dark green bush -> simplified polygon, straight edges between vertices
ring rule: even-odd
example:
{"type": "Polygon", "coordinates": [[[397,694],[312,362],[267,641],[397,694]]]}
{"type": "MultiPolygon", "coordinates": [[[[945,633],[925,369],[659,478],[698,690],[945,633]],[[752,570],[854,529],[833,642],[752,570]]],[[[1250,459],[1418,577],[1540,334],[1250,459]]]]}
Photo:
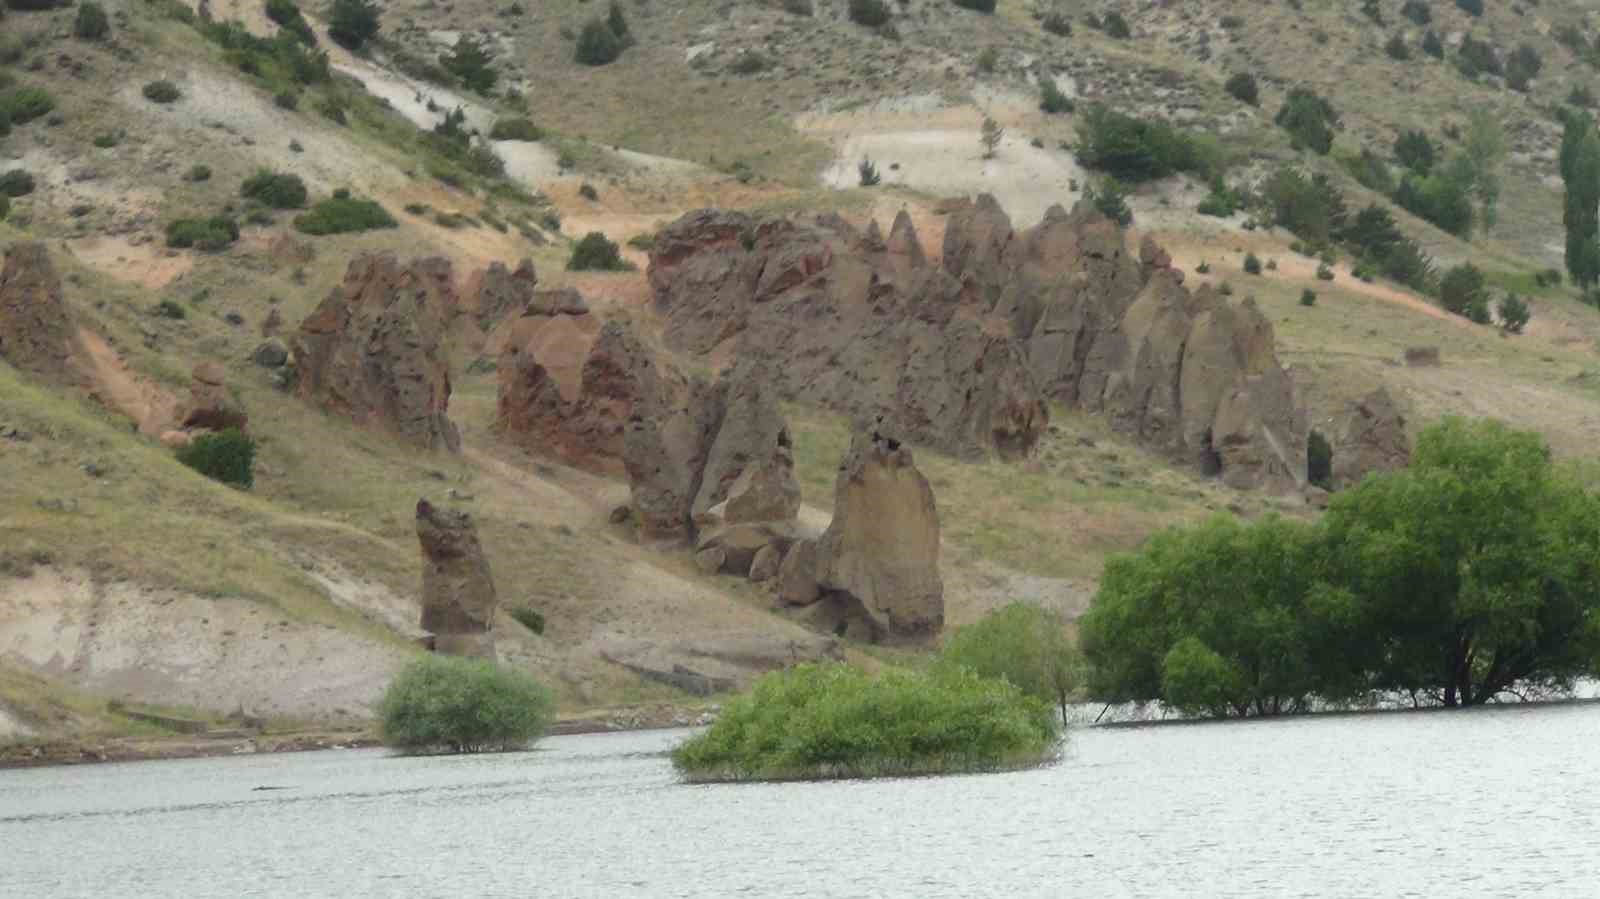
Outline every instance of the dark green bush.
{"type": "Polygon", "coordinates": [[[1038,765],[1054,757],[1061,729],[1050,707],[1005,681],[982,678],[960,665],[924,672],[892,670],[873,678],[850,666],[808,664],[762,676],[749,692],[727,703],[713,726],[681,744],[672,752],[673,765],[692,781],[767,780],[886,776],[1004,770],[1038,765]]]}
{"type": "Polygon", "coordinates": [[[1075,105],[1071,98],[1061,91],[1054,78],[1047,72],[1041,72],[1038,80],[1040,88],[1040,109],[1047,114],[1055,114],[1070,113],[1074,111],[1075,105]]]}
{"type": "Polygon", "coordinates": [[[1466,12],[1473,17],[1481,17],[1484,10],[1483,0],[1455,0],[1455,5],[1460,9],[1466,12]]]}
{"type": "Polygon", "coordinates": [[[367,0],[334,0],[329,21],[328,36],[342,46],[353,51],[359,51],[376,36],[381,27],[379,6],[367,0]]]}
{"type": "Polygon", "coordinates": [[[12,169],[0,175],[0,195],[11,197],[19,197],[27,195],[33,192],[36,186],[36,180],[30,172],[22,169],[12,169]]]}
{"type": "Polygon", "coordinates": [[[1197,205],[1197,212],[1202,215],[1217,217],[1229,217],[1244,205],[1242,199],[1237,193],[1230,189],[1222,179],[1218,178],[1212,183],[1209,194],[1197,205]]]}
{"type": "MultiPolygon", "coordinates": [[[[1320,431],[1312,429],[1308,438],[1307,478],[1310,483],[1324,489],[1332,489],[1332,468],[1333,450],[1331,444],[1320,431]]],[[[1308,289],[1302,296],[1301,304],[1305,306],[1313,306],[1316,300],[1316,294],[1308,289]],[[1305,300],[1308,295],[1311,301],[1305,300]]]]}
{"type": "Polygon", "coordinates": [[[202,182],[207,181],[211,178],[212,172],[209,166],[202,164],[195,164],[185,173],[184,180],[192,182],[202,182]]]}
{"type": "Polygon", "coordinates": [[[0,115],[14,125],[23,125],[47,114],[55,108],[54,97],[42,88],[32,87],[15,87],[0,93],[0,115]]]}
{"type": "Polygon", "coordinates": [[[1069,37],[1073,34],[1070,20],[1066,13],[1057,10],[1053,10],[1042,17],[1041,24],[1042,29],[1048,33],[1063,37],[1069,37]]]}
{"type": "Polygon", "coordinates": [[[1447,310],[1459,315],[1467,316],[1474,305],[1487,304],[1487,282],[1483,272],[1468,262],[1451,268],[1444,274],[1440,284],[1440,301],[1447,310]]]}
{"type": "Polygon", "coordinates": [[[1300,305],[1306,307],[1312,307],[1316,304],[1318,297],[1316,292],[1309,288],[1304,288],[1300,297],[1300,305]]]}
{"type": "Polygon", "coordinates": [[[1506,84],[1512,89],[1526,92],[1532,79],[1536,78],[1542,69],[1542,59],[1536,48],[1524,42],[1511,55],[1505,67],[1506,84]]]}
{"type": "Polygon", "coordinates": [[[545,619],[541,612],[534,609],[525,607],[515,607],[509,610],[510,616],[533,633],[543,635],[545,628],[545,619]]]}
{"type": "Polygon", "coordinates": [[[490,139],[495,140],[501,140],[535,142],[542,140],[545,132],[525,117],[513,117],[496,120],[490,131],[490,139]]]}
{"type": "Polygon", "coordinates": [[[1229,77],[1225,84],[1225,90],[1233,97],[1251,106],[1259,106],[1259,89],[1257,80],[1253,74],[1240,72],[1229,77]]]}
{"type": "Polygon", "coordinates": [[[145,84],[142,90],[143,96],[152,102],[160,104],[170,104],[181,98],[182,94],[179,88],[169,80],[158,80],[145,84]]]}
{"type": "Polygon", "coordinates": [[[1443,43],[1438,34],[1430,29],[1425,34],[1422,41],[1421,46],[1424,53],[1437,59],[1443,59],[1445,51],[1443,43]]]}
{"type": "Polygon", "coordinates": [[[1132,36],[1131,28],[1119,11],[1112,11],[1105,14],[1101,20],[1101,30],[1109,37],[1120,40],[1126,40],[1132,36]]]}
{"type": "Polygon", "coordinates": [[[290,111],[297,110],[299,99],[299,95],[293,91],[285,90],[277,93],[274,97],[274,102],[277,107],[290,111]]]}
{"type": "Polygon", "coordinates": [[[1509,333],[1521,333],[1531,318],[1531,310],[1529,304],[1514,293],[1509,293],[1499,302],[1498,311],[1502,329],[1509,333]]]}
{"type": "Polygon", "coordinates": [[[108,18],[103,7],[94,0],[81,0],[74,23],[74,37],[86,40],[101,40],[109,34],[110,27],[108,18]]]}
{"type": "Polygon", "coordinates": [[[1394,156],[1399,163],[1416,174],[1425,176],[1430,174],[1437,157],[1437,149],[1425,133],[1419,130],[1412,129],[1401,132],[1397,137],[1394,146],[1394,156]]]}
{"type": "Polygon", "coordinates": [[[962,8],[986,14],[992,14],[996,7],[996,0],[951,0],[955,5],[962,8]]]}
{"type": "Polygon", "coordinates": [[[1317,280],[1327,281],[1331,281],[1335,279],[1336,275],[1332,268],[1326,264],[1320,262],[1315,274],[1317,280]]]}
{"type": "Polygon", "coordinates": [[[1126,202],[1126,193],[1121,183],[1114,178],[1109,177],[1100,181],[1098,185],[1088,185],[1085,189],[1085,198],[1098,212],[1122,227],[1127,227],[1133,223],[1133,214],[1126,202]]]}
{"type": "Polygon", "coordinates": [[[238,224],[227,216],[214,216],[207,219],[179,219],[169,223],[166,229],[166,246],[174,248],[193,248],[208,252],[213,252],[224,249],[239,238],[238,224]]]}
{"type": "Polygon", "coordinates": [[[758,50],[750,49],[738,54],[728,67],[728,71],[738,75],[753,75],[769,69],[774,65],[773,61],[770,57],[758,50]]]}
{"type": "Polygon", "coordinates": [[[1293,166],[1283,166],[1268,177],[1261,187],[1261,198],[1273,215],[1273,223],[1285,228],[1303,239],[1318,245],[1327,244],[1338,238],[1345,226],[1347,212],[1342,195],[1325,174],[1319,173],[1309,176],[1293,166]]]}
{"type": "Polygon", "coordinates": [[[159,301],[151,312],[158,317],[174,320],[183,320],[187,318],[187,310],[178,302],[170,298],[159,301]]]}
{"type": "Polygon", "coordinates": [[[266,0],[265,11],[268,19],[279,25],[282,29],[304,45],[310,47],[316,46],[317,40],[314,32],[294,0],[266,0]]]}
{"type": "Polygon", "coordinates": [[[105,149],[113,148],[119,145],[121,141],[121,136],[119,133],[109,132],[100,134],[94,137],[92,141],[93,145],[98,148],[105,149]]]}
{"type": "Polygon", "coordinates": [[[347,233],[398,227],[398,222],[376,201],[346,197],[330,197],[317,203],[310,210],[295,217],[293,226],[301,232],[314,235],[325,235],[347,233]]]}
{"type": "Polygon", "coordinates": [[[242,197],[254,200],[268,207],[276,209],[296,209],[304,207],[308,197],[307,187],[298,175],[274,173],[263,168],[242,183],[240,192],[242,197]]]}
{"type": "Polygon", "coordinates": [[[1493,46],[1486,41],[1478,40],[1469,33],[1463,36],[1457,53],[1456,66],[1463,75],[1469,78],[1474,78],[1481,74],[1499,75],[1503,74],[1503,66],[1493,46]]]}
{"type": "Polygon", "coordinates": [[[1101,103],[1089,108],[1078,128],[1079,140],[1074,150],[1079,163],[1086,167],[1103,171],[1120,180],[1134,183],[1161,178],[1179,172],[1187,172],[1209,179],[1220,174],[1224,167],[1221,151],[1213,139],[1183,130],[1163,122],[1142,120],[1114,111],[1101,103]]]}
{"type": "Polygon", "coordinates": [[[858,179],[860,187],[870,187],[878,185],[881,181],[881,176],[873,162],[867,158],[863,158],[858,165],[858,179]]]}
{"type": "Polygon", "coordinates": [[[1431,9],[1427,0],[1406,0],[1401,9],[1401,15],[1408,19],[1418,26],[1425,26],[1431,22],[1431,9]]]}
{"type": "Polygon", "coordinates": [[[1246,274],[1255,275],[1262,275],[1262,264],[1259,258],[1252,252],[1245,255],[1242,265],[1243,270],[1246,274]]]}
{"type": "Polygon", "coordinates": [[[848,7],[848,15],[851,21],[866,27],[878,27],[886,23],[889,19],[889,9],[887,4],[881,0],[849,0],[848,7]]]}
{"type": "Polygon", "coordinates": [[[1408,61],[1411,57],[1411,52],[1403,36],[1399,34],[1394,34],[1385,45],[1385,52],[1392,59],[1399,61],[1408,61]]]}
{"type": "Polygon", "coordinates": [[[253,487],[253,464],[256,452],[255,440],[237,429],[229,429],[217,433],[201,435],[176,452],[178,462],[214,480],[246,489],[253,487]]]}
{"type": "Polygon", "coordinates": [[[1359,155],[1353,156],[1341,156],[1340,162],[1357,182],[1370,189],[1385,195],[1392,193],[1396,186],[1396,182],[1387,162],[1369,147],[1363,147],[1359,155]]]}
{"type": "Polygon", "coordinates": [[[1460,179],[1443,172],[1423,177],[1408,175],[1403,178],[1393,197],[1396,204],[1417,216],[1454,235],[1465,238],[1470,234],[1474,224],[1475,212],[1470,192],[1460,179]]]}
{"type": "Polygon", "coordinates": [[[1335,131],[1340,125],[1339,116],[1330,103],[1308,88],[1294,87],[1275,117],[1275,123],[1289,132],[1292,145],[1297,149],[1308,149],[1320,155],[1326,155],[1331,149],[1335,131]]]}
{"type": "Polygon", "coordinates": [[[621,6],[616,0],[612,0],[609,6],[606,21],[606,25],[622,44],[624,48],[632,46],[636,42],[627,23],[621,6]]]}
{"type": "Polygon", "coordinates": [[[598,66],[609,64],[618,58],[625,48],[625,44],[602,19],[595,18],[586,23],[580,33],[575,50],[576,61],[583,65],[598,66]]]}
{"type": "Polygon", "coordinates": [[[619,245],[615,242],[608,240],[603,233],[597,231],[586,234],[574,246],[566,269],[574,271],[625,271],[630,270],[634,267],[621,257],[619,245]]]}
{"type": "Polygon", "coordinates": [[[414,660],[394,678],[378,704],[381,736],[385,745],[412,753],[439,752],[470,753],[523,749],[543,735],[553,717],[554,705],[552,694],[527,673],[496,666],[494,662],[430,654],[414,660]]]}
{"type": "Polygon", "coordinates": [[[5,221],[9,214],[11,203],[11,198],[4,193],[0,193],[0,222],[5,221]]]}
{"type": "Polygon", "coordinates": [[[464,86],[480,94],[489,95],[499,75],[493,67],[493,58],[484,45],[469,35],[462,35],[449,52],[439,57],[440,64],[464,86]]]}

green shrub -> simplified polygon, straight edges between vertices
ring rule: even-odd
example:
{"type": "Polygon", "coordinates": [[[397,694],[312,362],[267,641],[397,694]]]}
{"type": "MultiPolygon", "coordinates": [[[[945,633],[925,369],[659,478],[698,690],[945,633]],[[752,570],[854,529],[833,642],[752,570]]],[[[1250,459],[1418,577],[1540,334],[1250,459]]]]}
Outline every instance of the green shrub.
{"type": "Polygon", "coordinates": [[[1189,172],[1208,179],[1220,174],[1225,165],[1215,141],[1158,121],[1146,121],[1119,113],[1102,104],[1096,104],[1089,109],[1079,127],[1079,141],[1075,148],[1076,157],[1083,166],[1106,172],[1117,179],[1135,183],[1165,177],[1177,172],[1189,172]]]}
{"type": "Polygon", "coordinates": [[[385,745],[410,753],[439,752],[469,753],[523,749],[543,735],[553,716],[554,704],[552,694],[527,673],[495,666],[494,662],[431,654],[412,661],[391,682],[378,704],[381,737],[385,745]]]}
{"type": "Polygon", "coordinates": [[[770,57],[758,50],[750,49],[739,53],[728,67],[729,72],[739,75],[753,75],[772,68],[774,63],[770,57]]]}
{"type": "Polygon", "coordinates": [[[192,182],[202,182],[207,181],[211,178],[212,172],[209,166],[202,164],[195,164],[185,173],[184,180],[192,182]]]}
{"type": "Polygon", "coordinates": [[[1359,155],[1353,156],[1341,155],[1340,162],[1356,181],[1366,187],[1379,193],[1387,195],[1395,189],[1396,183],[1387,162],[1370,148],[1364,146],[1359,155]]]}
{"type": "Polygon", "coordinates": [[[1318,297],[1317,292],[1309,288],[1303,289],[1299,302],[1302,307],[1312,307],[1316,304],[1318,297]]]}
{"type": "Polygon", "coordinates": [[[1074,101],[1061,91],[1054,78],[1046,72],[1041,72],[1038,80],[1040,88],[1040,109],[1047,114],[1073,113],[1075,106],[1074,101]]]}
{"type": "Polygon", "coordinates": [[[992,14],[996,7],[996,0],[951,0],[955,5],[962,8],[986,14],[992,14]]]}
{"type": "Polygon", "coordinates": [[[266,0],[265,11],[267,17],[302,44],[308,47],[316,46],[317,40],[314,32],[294,0],[266,0]]]}
{"type": "Polygon", "coordinates": [[[511,617],[533,633],[543,635],[545,628],[545,618],[539,611],[525,607],[516,607],[508,610],[511,617]]]}
{"type": "Polygon", "coordinates": [[[1211,186],[1210,192],[1197,206],[1197,214],[1223,218],[1231,216],[1243,205],[1241,198],[1233,191],[1229,189],[1221,179],[1217,179],[1211,186]]]}
{"type": "Polygon", "coordinates": [[[96,41],[104,38],[109,34],[110,28],[108,18],[103,7],[94,0],[81,0],[74,23],[74,36],[80,39],[96,41]]]}
{"type": "Polygon", "coordinates": [[[602,19],[594,18],[587,22],[580,33],[575,48],[575,58],[578,63],[591,66],[599,66],[611,63],[619,57],[625,48],[624,43],[602,19]]]}
{"type": "Polygon", "coordinates": [[[982,677],[1005,680],[1031,697],[1059,707],[1065,722],[1067,703],[1086,675],[1083,662],[1066,633],[1066,623],[1060,614],[1028,603],[1013,602],[976,623],[962,628],[946,641],[936,660],[936,666],[963,666],[982,677]]]}
{"type": "Polygon", "coordinates": [[[881,176],[873,162],[869,159],[864,157],[858,164],[858,179],[860,187],[870,187],[878,185],[881,181],[881,176]]]}
{"type": "Polygon", "coordinates": [[[183,320],[187,318],[187,310],[175,300],[168,298],[158,302],[152,311],[155,316],[172,320],[183,320]]]}
{"type": "Polygon", "coordinates": [[[201,435],[176,452],[179,462],[207,477],[220,482],[248,489],[253,486],[253,465],[256,452],[256,444],[253,438],[236,429],[228,429],[217,433],[201,435]]]}
{"type": "Polygon", "coordinates": [[[1315,274],[1316,278],[1323,281],[1331,281],[1335,279],[1335,273],[1329,265],[1325,264],[1319,264],[1315,274]]]}
{"type": "Polygon", "coordinates": [[[635,42],[621,7],[617,0],[612,0],[609,6],[606,21],[606,25],[622,44],[624,48],[632,46],[635,42]]]}
{"type": "Polygon", "coordinates": [[[337,43],[352,51],[359,51],[376,36],[381,28],[379,7],[370,0],[333,0],[328,31],[329,37],[337,43]]]}
{"type": "Polygon", "coordinates": [[[1069,37],[1073,34],[1070,20],[1067,14],[1059,10],[1052,10],[1044,15],[1041,21],[1041,28],[1048,33],[1062,37],[1069,37]]]}
{"type": "Polygon", "coordinates": [[[15,87],[0,93],[0,116],[14,125],[23,125],[47,114],[55,108],[54,97],[42,88],[32,87],[15,87]]]}
{"type": "Polygon", "coordinates": [[[1441,280],[1440,287],[1440,299],[1443,306],[1449,311],[1459,315],[1467,316],[1474,306],[1487,303],[1487,281],[1482,271],[1468,262],[1448,269],[1441,280]]]}
{"type": "Polygon", "coordinates": [[[1505,75],[1507,86],[1518,91],[1526,92],[1532,79],[1536,78],[1542,69],[1542,58],[1536,49],[1527,43],[1522,43],[1511,55],[1505,67],[1505,75]]]}
{"type": "Polygon", "coordinates": [[[317,203],[310,210],[295,217],[294,225],[297,230],[310,235],[325,235],[347,233],[398,227],[398,222],[376,201],[346,197],[330,197],[317,203]]]}
{"type": "Polygon", "coordinates": [[[1390,58],[1399,61],[1406,61],[1410,59],[1411,51],[1401,34],[1394,34],[1385,45],[1385,51],[1390,58]]]}
{"type": "Polygon", "coordinates": [[[160,104],[170,104],[181,98],[182,94],[179,88],[169,80],[158,80],[145,84],[142,90],[143,96],[152,102],[160,104]]]}
{"type": "Polygon", "coordinates": [[[297,93],[291,90],[286,90],[278,92],[274,96],[274,102],[277,107],[290,111],[294,111],[298,108],[299,96],[297,93]]]}
{"type": "Polygon", "coordinates": [[[1294,87],[1275,117],[1275,124],[1289,132],[1294,149],[1308,149],[1320,155],[1326,155],[1331,149],[1335,131],[1340,125],[1339,116],[1330,103],[1308,88],[1294,87]]]}
{"type": "Polygon", "coordinates": [[[889,8],[883,0],[849,0],[848,7],[848,16],[852,22],[867,27],[878,27],[889,21],[889,8]]]}
{"type": "Polygon", "coordinates": [[[1483,0],[1455,0],[1455,5],[1460,9],[1474,17],[1481,17],[1484,10],[1483,0]]]}
{"type": "Polygon", "coordinates": [[[207,219],[179,219],[169,223],[166,229],[166,246],[173,248],[193,248],[208,252],[223,250],[239,238],[239,230],[236,222],[225,216],[214,216],[207,219]]]}
{"type": "Polygon", "coordinates": [[[978,52],[975,58],[975,65],[979,71],[986,74],[993,73],[997,68],[999,61],[999,52],[997,48],[990,46],[984,48],[978,52]]]}
{"type": "Polygon", "coordinates": [[[587,234],[574,245],[567,267],[570,271],[625,271],[632,270],[633,266],[621,257],[619,245],[615,242],[608,240],[602,232],[594,231],[587,234]]]}
{"type": "Polygon", "coordinates": [[[1262,200],[1273,215],[1273,223],[1316,245],[1324,245],[1340,237],[1346,223],[1347,212],[1342,195],[1325,174],[1317,173],[1309,176],[1294,166],[1282,166],[1266,179],[1260,190],[1262,200]]]}
{"type": "Polygon", "coordinates": [[[1531,310],[1529,304],[1514,293],[1508,293],[1499,304],[1498,311],[1502,329],[1508,333],[1521,333],[1531,318],[1531,310]]]}
{"type": "Polygon", "coordinates": [[[1475,38],[1468,32],[1462,38],[1457,52],[1456,65],[1459,71],[1467,78],[1474,78],[1481,74],[1500,75],[1504,72],[1502,64],[1494,48],[1490,43],[1475,38]]]}
{"type": "Polygon", "coordinates": [[[1112,11],[1105,14],[1101,20],[1101,30],[1109,37],[1120,40],[1126,40],[1132,36],[1131,28],[1119,11],[1112,11]]]}
{"type": "Polygon", "coordinates": [[[1460,178],[1448,172],[1437,172],[1425,177],[1408,175],[1403,178],[1393,197],[1396,204],[1451,234],[1464,238],[1470,235],[1475,219],[1475,212],[1470,191],[1460,178]]]}
{"type": "Polygon", "coordinates": [[[1431,9],[1427,0],[1406,0],[1401,9],[1401,15],[1418,26],[1425,26],[1431,22],[1431,9]]]}
{"type": "Polygon", "coordinates": [[[5,221],[9,214],[11,203],[11,198],[4,193],[0,193],[0,222],[5,221]]]}
{"type": "Polygon", "coordinates": [[[296,209],[304,207],[308,197],[307,189],[302,179],[295,174],[279,174],[263,169],[242,183],[240,193],[242,197],[254,200],[268,207],[276,209],[296,209]]]}
{"type": "Polygon", "coordinates": [[[544,132],[525,117],[514,117],[497,119],[490,131],[490,139],[500,141],[512,141],[535,142],[544,139],[544,132]]]}
{"type": "Polygon", "coordinates": [[[1430,29],[1425,34],[1421,44],[1421,47],[1424,53],[1436,59],[1443,59],[1445,52],[1443,42],[1437,33],[1430,29]]]}
{"type": "Polygon", "coordinates": [[[1594,107],[1597,103],[1597,99],[1593,91],[1586,84],[1577,84],[1572,87],[1566,100],[1567,104],[1586,109],[1594,107]]]}
{"type": "Polygon", "coordinates": [[[1127,227],[1133,223],[1133,214],[1126,202],[1126,192],[1122,185],[1114,177],[1101,180],[1098,185],[1090,185],[1085,188],[1085,198],[1098,212],[1122,227],[1127,227]]]}
{"type": "Polygon", "coordinates": [[[1211,268],[1208,262],[1203,259],[1196,267],[1196,272],[1200,274],[1210,274],[1211,268]]]}
{"type": "Polygon", "coordinates": [[[1438,152],[1436,146],[1426,134],[1419,130],[1412,129],[1401,132],[1394,142],[1394,158],[1403,166],[1416,174],[1424,176],[1430,174],[1437,158],[1438,152]]]}
{"type": "Polygon", "coordinates": [[[805,665],[764,675],[747,693],[727,703],[713,726],[680,744],[672,753],[673,765],[691,781],[771,780],[887,776],[1005,770],[1036,765],[1053,758],[1061,730],[1050,707],[1003,680],[985,679],[959,665],[926,672],[890,670],[874,678],[848,665],[805,665]]]}
{"type": "Polygon", "coordinates": [[[119,145],[121,138],[120,134],[112,132],[100,134],[94,137],[92,141],[93,145],[98,148],[105,149],[113,148],[119,145]]]}
{"type": "Polygon", "coordinates": [[[1255,275],[1262,275],[1262,264],[1259,258],[1252,252],[1245,255],[1242,265],[1243,270],[1246,274],[1255,275]]]}
{"type": "Polygon", "coordinates": [[[30,172],[22,169],[13,169],[0,175],[0,194],[14,198],[28,195],[34,191],[36,186],[36,180],[30,172]]]}
{"type": "Polygon", "coordinates": [[[461,35],[449,53],[439,56],[442,67],[469,89],[484,95],[490,94],[499,75],[492,66],[493,57],[483,45],[470,35],[461,35]]]}
{"type": "Polygon", "coordinates": [[[1250,73],[1240,72],[1229,77],[1225,84],[1225,90],[1236,99],[1251,106],[1259,106],[1259,86],[1256,78],[1250,73]]]}

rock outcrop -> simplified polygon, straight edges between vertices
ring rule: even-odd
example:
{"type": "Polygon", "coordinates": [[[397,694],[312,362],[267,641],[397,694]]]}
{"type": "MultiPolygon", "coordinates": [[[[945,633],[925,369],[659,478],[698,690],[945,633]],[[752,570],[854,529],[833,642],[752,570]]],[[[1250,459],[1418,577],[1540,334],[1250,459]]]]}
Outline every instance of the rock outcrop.
{"type": "Polygon", "coordinates": [[[1307,427],[1290,378],[1276,357],[1271,326],[1249,301],[1234,303],[1209,290],[1189,291],[1166,253],[1147,239],[1133,252],[1122,230],[1084,203],[1071,213],[1054,206],[1037,227],[1017,233],[991,196],[973,202],[952,204],[940,261],[928,260],[907,214],[898,216],[885,239],[875,225],[863,233],[831,215],[808,223],[705,210],[686,215],[662,231],[652,252],[649,279],[669,344],[697,355],[720,350],[769,362],[780,392],[858,417],[880,418],[902,439],[968,458],[1025,458],[1046,426],[1048,400],[1108,415],[1118,431],[1239,487],[1295,488],[1304,484],[1307,427]]]}
{"type": "Polygon", "coordinates": [[[1387,388],[1379,387],[1351,405],[1338,425],[1333,446],[1332,485],[1337,490],[1357,484],[1369,473],[1396,470],[1409,465],[1412,447],[1406,420],[1387,388]]]}
{"type": "Polygon", "coordinates": [[[60,279],[43,243],[18,242],[6,248],[0,274],[0,357],[19,371],[58,384],[79,383],[82,379],[74,361],[81,351],[75,325],[64,303],[60,279]]]}
{"type": "Polygon", "coordinates": [[[199,430],[220,431],[232,428],[246,430],[249,419],[245,411],[234,399],[227,388],[225,370],[219,363],[207,361],[199,363],[192,369],[190,397],[180,416],[180,427],[185,430],[199,430]]]}
{"type": "Polygon", "coordinates": [[[655,360],[625,324],[610,321],[601,329],[587,313],[580,315],[524,315],[517,324],[523,330],[507,342],[498,362],[497,432],[530,451],[556,457],[581,468],[608,474],[622,475],[625,430],[637,402],[657,381],[655,360]],[[591,328],[598,328],[598,336],[590,337],[591,328]]]}
{"type": "Polygon", "coordinates": [[[333,414],[346,416],[360,424],[384,429],[421,448],[459,450],[459,434],[447,415],[451,386],[443,338],[455,308],[449,260],[436,258],[417,260],[403,267],[392,254],[365,254],[352,261],[344,279],[303,323],[293,341],[297,394],[333,414]]]}
{"type": "Polygon", "coordinates": [[[423,556],[421,628],[434,635],[433,647],[437,652],[494,658],[493,628],[497,607],[497,597],[490,569],[481,547],[473,521],[466,513],[439,508],[422,499],[416,506],[416,528],[423,556]]]}
{"type": "Polygon", "coordinates": [[[940,525],[932,489],[915,465],[911,449],[885,433],[880,422],[871,427],[857,427],[836,479],[834,517],[820,540],[794,542],[777,571],[779,599],[790,606],[820,603],[812,624],[874,642],[926,639],[938,634],[944,623],[943,584],[939,573],[940,525]],[[859,633],[852,633],[852,622],[865,625],[859,633]]]}
{"type": "Polygon", "coordinates": [[[464,319],[461,326],[466,344],[475,350],[483,349],[488,336],[498,323],[524,314],[534,301],[538,279],[536,270],[531,260],[523,259],[514,271],[497,261],[472,275],[462,289],[458,309],[464,319]]]}

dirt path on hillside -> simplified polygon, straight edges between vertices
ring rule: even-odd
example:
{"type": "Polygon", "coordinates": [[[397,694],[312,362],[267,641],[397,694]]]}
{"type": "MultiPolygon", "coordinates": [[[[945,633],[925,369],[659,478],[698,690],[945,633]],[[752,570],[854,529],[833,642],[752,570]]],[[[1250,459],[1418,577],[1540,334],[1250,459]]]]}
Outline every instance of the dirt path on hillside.
{"type": "Polygon", "coordinates": [[[80,329],[78,335],[85,352],[83,359],[85,374],[91,379],[90,394],[104,405],[127,416],[136,422],[142,435],[156,436],[176,426],[180,400],[143,377],[132,372],[112,347],[99,335],[87,329],[80,329]]]}

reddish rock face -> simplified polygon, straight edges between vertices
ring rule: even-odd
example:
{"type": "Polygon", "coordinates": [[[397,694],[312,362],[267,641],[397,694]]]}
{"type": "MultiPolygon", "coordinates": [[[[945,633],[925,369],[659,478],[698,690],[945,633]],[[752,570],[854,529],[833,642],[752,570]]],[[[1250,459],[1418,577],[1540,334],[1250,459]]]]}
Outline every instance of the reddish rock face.
{"type": "Polygon", "coordinates": [[[76,328],[63,300],[61,282],[44,245],[40,243],[15,243],[6,249],[0,275],[0,357],[18,370],[48,381],[60,384],[75,384],[82,380],[73,360],[79,351],[76,328]]]}
{"type": "Polygon", "coordinates": [[[490,569],[481,547],[473,520],[465,513],[439,508],[422,499],[416,506],[416,526],[423,557],[421,628],[436,636],[435,649],[443,652],[494,657],[492,633],[497,605],[497,597],[490,569]]]}
{"type": "Polygon", "coordinates": [[[447,415],[451,387],[443,339],[456,307],[448,259],[422,259],[402,267],[391,253],[362,255],[351,262],[344,280],[301,325],[293,341],[298,395],[333,414],[346,416],[360,424],[386,430],[419,447],[459,451],[459,434],[447,415]]]}
{"type": "Polygon", "coordinates": [[[968,458],[1024,459],[1048,425],[1047,400],[1106,414],[1120,432],[1241,487],[1291,488],[1304,484],[1307,427],[1290,378],[1275,356],[1271,326],[1251,305],[1230,303],[1206,290],[1191,294],[1167,253],[1148,238],[1132,251],[1122,230],[1084,203],[1071,213],[1054,206],[1037,227],[1017,233],[992,196],[952,204],[940,260],[928,260],[907,215],[898,216],[886,240],[875,225],[864,233],[829,215],[804,223],[705,210],[687,215],[661,232],[648,276],[669,345],[699,355],[718,349],[769,363],[779,392],[860,417],[879,417],[904,440],[968,458]]]}
{"type": "Polygon", "coordinates": [[[225,370],[217,362],[200,362],[193,368],[189,403],[184,407],[180,420],[181,427],[186,430],[201,429],[220,431],[232,428],[243,430],[248,426],[248,415],[235,401],[225,386],[225,370]]]}

